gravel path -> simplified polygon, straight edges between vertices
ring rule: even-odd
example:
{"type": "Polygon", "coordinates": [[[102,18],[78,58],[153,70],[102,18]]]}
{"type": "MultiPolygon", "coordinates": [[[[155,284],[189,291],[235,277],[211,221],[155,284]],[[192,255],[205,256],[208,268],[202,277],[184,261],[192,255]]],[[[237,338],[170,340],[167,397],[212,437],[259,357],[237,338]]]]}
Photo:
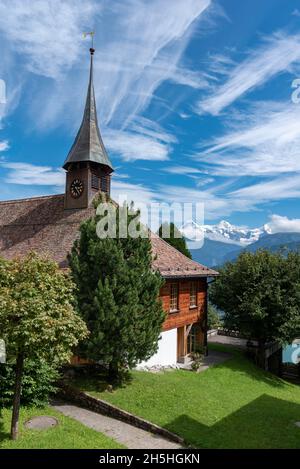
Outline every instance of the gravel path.
{"type": "Polygon", "coordinates": [[[130,449],[176,449],[183,448],[178,444],[167,440],[157,435],[152,434],[123,422],[104,415],[99,414],[86,409],[81,408],[77,406],[63,402],[57,401],[51,406],[65,415],[74,419],[86,426],[102,433],[114,439],[125,446],[130,449]]]}

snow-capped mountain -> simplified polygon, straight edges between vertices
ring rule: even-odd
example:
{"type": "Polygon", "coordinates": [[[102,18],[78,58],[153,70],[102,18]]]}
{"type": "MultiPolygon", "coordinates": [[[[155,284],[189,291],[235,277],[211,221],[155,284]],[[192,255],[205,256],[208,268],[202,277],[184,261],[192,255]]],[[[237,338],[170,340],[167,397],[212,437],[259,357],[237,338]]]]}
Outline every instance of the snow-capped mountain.
{"type": "Polygon", "coordinates": [[[265,232],[264,228],[257,228],[251,229],[246,227],[233,225],[223,219],[222,221],[215,225],[204,225],[205,237],[212,240],[231,243],[241,246],[246,246],[255,242],[262,236],[265,232]]]}
{"type": "Polygon", "coordinates": [[[259,240],[262,235],[266,234],[266,230],[263,228],[258,228],[250,229],[246,227],[233,225],[223,219],[218,224],[212,225],[199,225],[192,221],[187,222],[180,230],[187,240],[192,239],[199,239],[204,236],[205,239],[241,246],[247,246],[259,240]]]}
{"type": "Polygon", "coordinates": [[[268,249],[275,252],[283,248],[287,251],[292,250],[300,251],[300,232],[294,232],[272,233],[272,228],[268,223],[260,228],[251,229],[241,226],[235,226],[224,220],[214,225],[199,225],[192,221],[186,222],[180,230],[183,235],[186,239],[189,250],[190,249],[193,259],[210,267],[222,266],[227,261],[231,261],[237,258],[240,252],[245,250],[253,252],[261,248],[268,249]]]}

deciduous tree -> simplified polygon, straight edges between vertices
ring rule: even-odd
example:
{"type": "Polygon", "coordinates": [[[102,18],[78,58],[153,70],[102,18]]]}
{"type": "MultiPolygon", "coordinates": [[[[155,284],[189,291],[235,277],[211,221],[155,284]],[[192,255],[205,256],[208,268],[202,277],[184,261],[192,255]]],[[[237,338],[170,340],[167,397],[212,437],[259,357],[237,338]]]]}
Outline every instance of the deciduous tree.
{"type": "Polygon", "coordinates": [[[49,260],[41,258],[32,253],[23,259],[18,258],[12,261],[5,261],[0,258],[0,337],[6,341],[8,351],[16,358],[16,373],[11,430],[11,439],[17,439],[21,390],[24,361],[28,359],[38,359],[43,358],[50,362],[63,363],[68,361],[72,353],[72,349],[77,345],[78,341],[86,337],[88,332],[85,324],[77,314],[74,308],[74,285],[68,276],[58,269],[57,264],[49,260]]]}
{"type": "Polygon", "coordinates": [[[243,252],[238,258],[236,262],[227,263],[223,268],[219,269],[220,275],[211,287],[210,296],[211,301],[221,310],[225,312],[225,326],[239,331],[250,339],[258,339],[260,354],[262,358],[265,344],[270,341],[277,341],[283,344],[289,343],[300,333],[300,253],[290,253],[285,257],[278,253],[271,253],[266,250],[260,250],[255,253],[243,252]]]}

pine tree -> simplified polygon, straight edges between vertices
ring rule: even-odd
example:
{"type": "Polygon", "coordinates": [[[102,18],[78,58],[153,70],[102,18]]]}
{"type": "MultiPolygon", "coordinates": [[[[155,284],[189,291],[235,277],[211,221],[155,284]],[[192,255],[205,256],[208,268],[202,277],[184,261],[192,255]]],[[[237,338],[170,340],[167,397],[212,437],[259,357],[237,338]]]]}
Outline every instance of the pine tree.
{"type": "MultiPolygon", "coordinates": [[[[100,239],[96,233],[97,223],[104,218],[98,215],[81,224],[80,237],[75,243],[69,260],[73,278],[77,286],[77,297],[79,310],[90,331],[90,336],[83,344],[79,351],[80,355],[108,365],[111,377],[121,377],[123,369],[134,367],[138,362],[149,359],[157,350],[159,337],[165,316],[159,296],[159,292],[163,282],[159,273],[152,270],[152,262],[151,243],[149,238],[119,238],[119,219],[120,208],[116,208],[117,222],[117,238],[100,239]]],[[[140,215],[133,208],[123,207],[127,212],[129,222],[140,215]]]]}
{"type": "Polygon", "coordinates": [[[170,224],[165,223],[160,226],[160,227],[158,232],[159,236],[187,257],[192,258],[191,254],[187,246],[186,241],[184,237],[177,228],[174,223],[170,223],[170,224]]]}

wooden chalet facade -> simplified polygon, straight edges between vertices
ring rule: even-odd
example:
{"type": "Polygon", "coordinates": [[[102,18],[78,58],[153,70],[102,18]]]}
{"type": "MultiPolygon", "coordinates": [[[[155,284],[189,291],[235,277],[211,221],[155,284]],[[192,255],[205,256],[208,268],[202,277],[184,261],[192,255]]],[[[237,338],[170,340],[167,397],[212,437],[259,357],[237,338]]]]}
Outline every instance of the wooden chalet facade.
{"type": "MultiPolygon", "coordinates": [[[[91,61],[89,85],[84,113],[81,125],[73,145],[63,166],[66,171],[66,189],[64,194],[11,201],[0,202],[0,256],[9,259],[19,256],[23,256],[30,251],[34,251],[41,255],[47,255],[58,263],[61,268],[68,268],[67,257],[78,234],[81,222],[93,216],[95,212],[92,201],[99,192],[110,194],[111,175],[113,168],[104,146],[98,126],[93,81],[93,49],[91,49],[91,61]]],[[[151,239],[153,255],[153,269],[158,270],[165,279],[165,283],[160,293],[164,309],[167,313],[157,354],[149,360],[149,365],[173,365],[178,361],[182,361],[199,345],[206,345],[207,311],[207,279],[218,274],[216,272],[186,257],[155,234],[152,234],[151,239]]]]}

